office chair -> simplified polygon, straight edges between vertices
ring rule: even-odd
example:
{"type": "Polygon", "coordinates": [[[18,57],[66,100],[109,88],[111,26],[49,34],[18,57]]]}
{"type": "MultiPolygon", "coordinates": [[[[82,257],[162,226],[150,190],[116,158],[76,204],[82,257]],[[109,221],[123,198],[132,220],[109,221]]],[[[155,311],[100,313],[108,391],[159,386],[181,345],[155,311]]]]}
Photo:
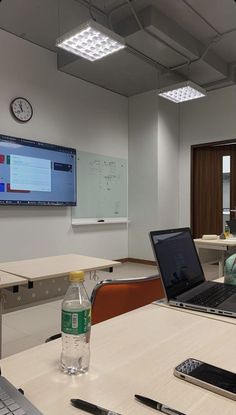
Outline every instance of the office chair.
{"type": "Polygon", "coordinates": [[[109,280],[103,280],[94,287],[91,297],[92,309],[92,324],[96,324],[100,322],[111,318],[148,304],[165,296],[160,277],[156,275],[154,276],[109,280]]]}
{"type": "MultiPolygon", "coordinates": [[[[114,280],[108,279],[97,283],[93,290],[91,295],[92,313],[92,325],[130,311],[148,304],[165,296],[161,280],[157,274],[153,276],[133,278],[116,279],[114,280]]],[[[48,338],[46,342],[59,338],[62,334],[58,333],[48,338]]]]}

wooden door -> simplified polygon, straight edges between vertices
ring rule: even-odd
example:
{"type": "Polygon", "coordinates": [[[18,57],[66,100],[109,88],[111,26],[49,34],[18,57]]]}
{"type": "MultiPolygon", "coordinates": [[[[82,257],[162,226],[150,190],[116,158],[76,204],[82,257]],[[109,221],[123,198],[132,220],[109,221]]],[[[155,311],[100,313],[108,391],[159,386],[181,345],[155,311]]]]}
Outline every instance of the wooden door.
{"type": "Polygon", "coordinates": [[[204,234],[220,234],[222,231],[222,168],[222,155],[225,151],[221,147],[203,146],[194,148],[193,147],[192,156],[192,198],[191,202],[192,230],[194,237],[200,237],[204,234]]]}
{"type": "Polygon", "coordinates": [[[192,146],[191,173],[191,226],[194,237],[200,237],[204,234],[221,234],[223,230],[226,220],[231,219],[236,219],[236,140],[211,143],[199,146],[192,146]],[[223,172],[223,157],[228,156],[229,165],[229,169],[228,173],[223,172]],[[227,201],[225,201],[225,177],[227,180],[228,191],[227,201]]]}

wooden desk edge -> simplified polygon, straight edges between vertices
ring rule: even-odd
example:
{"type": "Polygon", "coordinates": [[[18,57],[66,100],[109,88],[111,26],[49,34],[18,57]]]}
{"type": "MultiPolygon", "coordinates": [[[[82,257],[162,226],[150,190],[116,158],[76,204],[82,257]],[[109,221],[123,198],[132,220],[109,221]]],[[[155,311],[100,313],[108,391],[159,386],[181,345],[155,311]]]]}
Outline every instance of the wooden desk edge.
{"type": "Polygon", "coordinates": [[[19,285],[23,285],[27,283],[26,279],[21,277],[14,274],[11,274],[0,270],[0,289],[5,288],[11,287],[19,285]],[[10,279],[10,281],[7,281],[7,279],[10,279]]]}
{"type": "MultiPolygon", "coordinates": [[[[49,274],[33,276],[32,275],[26,276],[27,275],[18,274],[8,271],[4,270],[0,270],[0,272],[4,272],[5,273],[19,278],[23,280],[24,281],[20,283],[23,284],[27,281],[31,281],[31,282],[48,279],[52,278],[56,278],[64,276],[68,276],[71,271],[64,272],[53,274],[49,274]]],[[[87,272],[98,270],[103,270],[112,268],[121,264],[121,262],[115,261],[110,261],[106,264],[101,265],[92,267],[87,267],[81,268],[82,271],[87,272]]],[[[16,284],[11,284],[14,285],[18,285],[16,284]]],[[[1,289],[1,285],[0,283],[0,287],[1,289]]]]}

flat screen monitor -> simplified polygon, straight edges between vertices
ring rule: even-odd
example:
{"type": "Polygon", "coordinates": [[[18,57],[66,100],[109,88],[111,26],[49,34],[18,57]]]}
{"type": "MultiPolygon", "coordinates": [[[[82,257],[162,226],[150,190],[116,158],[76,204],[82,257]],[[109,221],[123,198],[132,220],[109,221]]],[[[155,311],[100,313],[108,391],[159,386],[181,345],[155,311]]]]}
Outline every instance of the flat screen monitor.
{"type": "Polygon", "coordinates": [[[29,205],[46,206],[50,205],[57,206],[72,206],[76,205],[76,149],[20,138],[0,135],[0,205],[29,205]]]}

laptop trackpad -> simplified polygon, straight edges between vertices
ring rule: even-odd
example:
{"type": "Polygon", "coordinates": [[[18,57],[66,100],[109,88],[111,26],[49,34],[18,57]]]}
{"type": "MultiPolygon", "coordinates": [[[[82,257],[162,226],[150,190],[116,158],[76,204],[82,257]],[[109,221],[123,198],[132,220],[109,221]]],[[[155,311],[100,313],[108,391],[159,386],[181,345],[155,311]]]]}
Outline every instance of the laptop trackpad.
{"type": "Polygon", "coordinates": [[[234,294],[227,299],[227,300],[220,304],[217,308],[220,309],[228,311],[232,311],[236,312],[236,294],[234,294]]]}

